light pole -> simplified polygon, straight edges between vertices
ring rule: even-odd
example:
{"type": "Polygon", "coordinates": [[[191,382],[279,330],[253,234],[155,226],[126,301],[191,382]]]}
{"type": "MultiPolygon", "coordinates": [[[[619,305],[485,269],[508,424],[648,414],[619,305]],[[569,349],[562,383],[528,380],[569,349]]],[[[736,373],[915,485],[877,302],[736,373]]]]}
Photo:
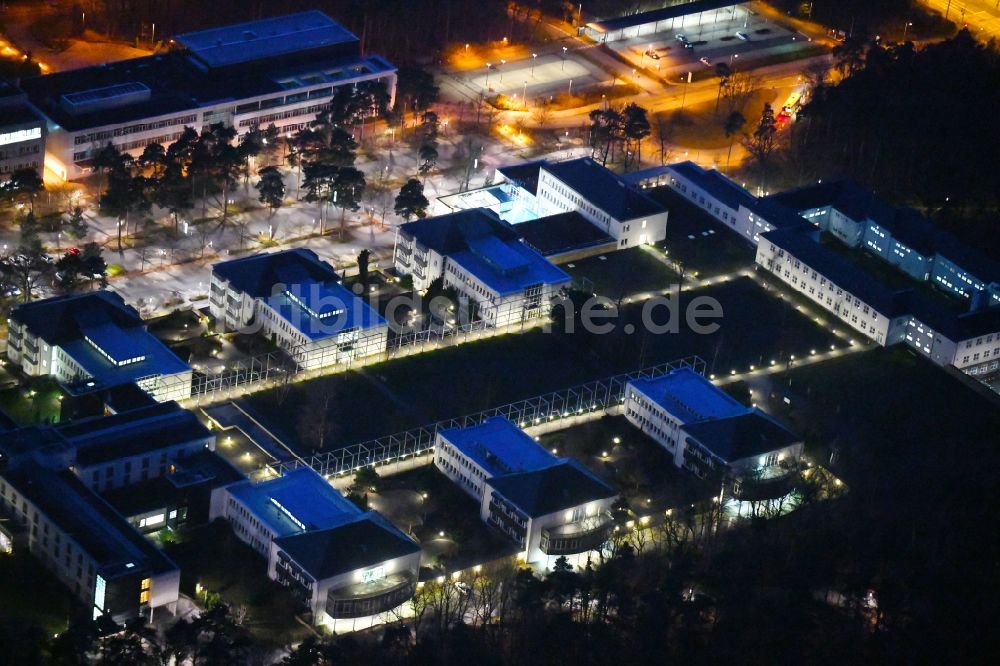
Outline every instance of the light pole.
{"type": "Polygon", "coordinates": [[[527,110],[527,102],[526,91],[527,81],[525,81],[524,80],[522,97],[525,110],[527,110]]]}
{"type": "Polygon", "coordinates": [[[562,48],[563,55],[561,67],[561,70],[564,71],[565,67],[565,63],[567,55],[568,47],[564,46],[562,48]]]}
{"type": "Polygon", "coordinates": [[[532,55],[531,76],[533,77],[533,73],[536,60],[537,56],[537,53],[532,53],[532,55]]]}
{"type": "Polygon", "coordinates": [[[489,88],[488,84],[490,71],[492,67],[491,63],[486,63],[487,73],[486,77],[485,86],[488,90],[489,88]]]}
{"type": "MultiPolygon", "coordinates": [[[[502,86],[502,78],[503,70],[502,68],[498,68],[499,76],[499,82],[502,86]]],[[[501,65],[505,65],[506,61],[502,59],[500,61],[501,65]]]]}
{"type": "Polygon", "coordinates": [[[571,96],[572,92],[572,79],[569,79],[568,88],[568,96],[571,96]]]}
{"type": "Polygon", "coordinates": [[[904,26],[903,39],[904,43],[906,39],[906,37],[907,31],[910,26],[912,26],[912,22],[907,21],[904,26]]]}

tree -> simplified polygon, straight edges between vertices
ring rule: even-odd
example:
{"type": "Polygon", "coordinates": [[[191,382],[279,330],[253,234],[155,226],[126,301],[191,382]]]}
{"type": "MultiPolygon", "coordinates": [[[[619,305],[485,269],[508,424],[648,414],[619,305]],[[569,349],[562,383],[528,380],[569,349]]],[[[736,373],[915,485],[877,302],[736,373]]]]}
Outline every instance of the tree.
{"type": "Polygon", "coordinates": [[[88,226],[84,216],[83,209],[79,206],[75,206],[71,212],[65,224],[69,235],[75,238],[81,238],[85,236],[88,230],[88,226]]]}
{"type": "Polygon", "coordinates": [[[308,162],[304,168],[304,178],[303,185],[306,191],[305,201],[319,204],[320,234],[325,234],[326,208],[332,200],[333,192],[333,184],[338,174],[339,170],[334,166],[325,162],[308,162]]]}
{"type": "MultiPolygon", "coordinates": [[[[147,196],[147,182],[144,177],[132,175],[128,167],[122,166],[109,174],[107,191],[100,197],[100,207],[103,214],[117,218],[118,222],[117,237],[117,245],[119,253],[123,251],[122,241],[123,233],[127,233],[130,215],[134,213],[145,212],[151,208],[152,203],[147,196]]],[[[132,162],[127,160],[128,165],[132,162]]]]}
{"type": "Polygon", "coordinates": [[[731,158],[732,149],[738,134],[746,124],[746,118],[738,111],[733,111],[727,116],[723,127],[726,137],[731,139],[727,157],[727,168],[731,158]]]}
{"type": "Polygon", "coordinates": [[[33,287],[46,275],[52,271],[53,265],[44,251],[39,240],[35,238],[26,241],[22,238],[21,243],[14,253],[0,260],[0,272],[6,281],[14,285],[20,290],[23,302],[31,302],[33,287]]]}
{"type": "Polygon", "coordinates": [[[281,174],[277,167],[272,166],[268,166],[261,169],[258,173],[260,177],[255,186],[259,194],[258,199],[261,203],[266,205],[269,210],[269,217],[273,217],[275,211],[283,205],[285,193],[285,185],[281,174]]]}
{"type": "Polygon", "coordinates": [[[325,449],[330,440],[339,429],[331,413],[331,409],[335,399],[335,393],[329,384],[324,384],[319,390],[310,392],[301,418],[298,423],[298,432],[304,443],[314,450],[321,451],[325,449]]]}
{"type": "Polygon", "coordinates": [[[145,146],[142,154],[137,160],[138,165],[148,177],[155,179],[160,177],[166,168],[167,162],[167,154],[162,144],[154,142],[145,146]]]}
{"type": "Polygon", "coordinates": [[[731,67],[726,62],[720,62],[715,64],[715,72],[719,79],[719,89],[717,95],[717,99],[715,108],[715,112],[718,113],[719,105],[721,98],[723,89],[725,89],[728,84],[732,71],[731,67]]]}
{"type": "Polygon", "coordinates": [[[372,252],[367,249],[362,249],[357,256],[357,260],[359,272],[359,283],[367,290],[369,282],[369,265],[372,252]]]}
{"type": "Polygon", "coordinates": [[[44,183],[37,170],[31,167],[13,170],[10,179],[3,184],[3,192],[13,199],[28,199],[30,211],[34,215],[34,203],[38,194],[44,190],[44,183]]]}
{"type": "Polygon", "coordinates": [[[774,113],[770,103],[765,103],[757,126],[753,133],[743,141],[745,147],[757,163],[760,176],[760,189],[764,192],[766,170],[770,163],[770,159],[777,148],[777,128],[774,113]]]}
{"type": "Polygon", "coordinates": [[[735,111],[743,111],[748,103],[760,86],[760,78],[746,71],[738,70],[731,70],[727,79],[726,84],[722,89],[722,99],[726,101],[726,109],[729,114],[735,111]]]}
{"type": "Polygon", "coordinates": [[[359,210],[366,185],[365,175],[360,171],[352,167],[344,167],[338,169],[334,180],[331,186],[333,204],[341,209],[340,232],[340,239],[344,240],[346,233],[346,210],[355,211],[359,210]]]}
{"type": "Polygon", "coordinates": [[[173,235],[178,236],[179,214],[193,207],[190,179],[185,176],[182,164],[178,161],[170,160],[162,174],[155,182],[152,193],[153,202],[170,213],[173,219],[173,235]]]}
{"type": "Polygon", "coordinates": [[[630,103],[622,109],[623,124],[622,132],[631,147],[634,147],[634,151],[630,148],[626,150],[625,159],[625,168],[629,167],[631,153],[635,155],[634,162],[641,163],[641,149],[642,141],[650,135],[651,129],[646,109],[634,103],[630,103]]]}
{"type": "Polygon", "coordinates": [[[433,169],[437,162],[438,158],[438,151],[435,142],[428,142],[421,145],[419,153],[420,164],[418,168],[419,173],[425,176],[433,169]]]}
{"type": "Polygon", "coordinates": [[[422,182],[415,178],[411,178],[403,185],[395,199],[394,212],[408,222],[413,216],[421,220],[426,216],[429,203],[423,192],[424,188],[422,182]]]}
{"type": "Polygon", "coordinates": [[[75,291],[81,279],[91,282],[96,279],[101,281],[102,286],[106,285],[107,281],[106,273],[107,267],[99,244],[91,242],[84,245],[82,249],[74,248],[67,251],[56,263],[56,280],[59,287],[64,291],[68,293],[75,291]]]}

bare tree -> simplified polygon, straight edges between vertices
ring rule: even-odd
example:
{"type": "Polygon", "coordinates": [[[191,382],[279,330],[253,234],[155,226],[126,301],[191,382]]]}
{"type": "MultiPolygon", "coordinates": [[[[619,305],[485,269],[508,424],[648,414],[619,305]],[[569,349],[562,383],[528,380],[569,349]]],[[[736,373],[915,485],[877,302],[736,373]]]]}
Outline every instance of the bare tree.
{"type": "Polygon", "coordinates": [[[743,112],[753,95],[760,88],[761,78],[745,71],[736,70],[730,73],[726,84],[722,89],[722,97],[725,101],[727,113],[731,114],[735,111],[743,112]]]}

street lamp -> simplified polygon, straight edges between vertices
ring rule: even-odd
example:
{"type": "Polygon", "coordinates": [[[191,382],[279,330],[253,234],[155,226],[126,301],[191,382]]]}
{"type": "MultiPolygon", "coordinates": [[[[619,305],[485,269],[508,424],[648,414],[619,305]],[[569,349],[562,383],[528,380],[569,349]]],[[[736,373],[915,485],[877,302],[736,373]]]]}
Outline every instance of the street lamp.
{"type": "Polygon", "coordinates": [[[527,109],[527,102],[526,91],[527,81],[525,81],[524,80],[522,97],[525,109],[526,111],[527,109]]]}
{"type": "Polygon", "coordinates": [[[492,64],[490,63],[486,63],[487,73],[486,77],[485,86],[487,89],[489,88],[488,83],[490,70],[492,69],[492,64]]]}
{"type": "MultiPolygon", "coordinates": [[[[499,82],[502,86],[502,78],[503,70],[498,68],[499,74],[499,82]]],[[[506,61],[502,59],[500,61],[501,65],[505,65],[506,61]]]]}
{"type": "Polygon", "coordinates": [[[537,53],[532,53],[532,59],[531,74],[533,78],[533,73],[536,60],[537,56],[537,53]]]}
{"type": "Polygon", "coordinates": [[[903,39],[904,43],[905,41],[908,28],[913,25],[912,22],[907,21],[904,26],[903,39]]]}
{"type": "Polygon", "coordinates": [[[561,70],[564,71],[565,67],[565,63],[568,49],[568,47],[564,46],[562,48],[563,53],[563,57],[561,66],[561,70]]]}

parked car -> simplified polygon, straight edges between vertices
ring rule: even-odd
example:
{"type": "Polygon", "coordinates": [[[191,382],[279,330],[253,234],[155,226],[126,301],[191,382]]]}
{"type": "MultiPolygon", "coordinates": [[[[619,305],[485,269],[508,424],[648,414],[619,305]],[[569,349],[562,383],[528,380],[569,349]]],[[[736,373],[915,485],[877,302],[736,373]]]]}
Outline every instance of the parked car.
{"type": "Polygon", "coordinates": [[[707,67],[712,67],[712,63],[707,57],[703,57],[698,61],[702,64],[707,67]]]}
{"type": "Polygon", "coordinates": [[[644,54],[650,57],[651,59],[656,60],[660,59],[660,55],[654,50],[650,49],[644,54]]]}
{"type": "Polygon", "coordinates": [[[739,31],[737,32],[736,33],[736,37],[743,41],[750,41],[750,38],[748,34],[744,32],[740,31],[739,31]]]}
{"type": "Polygon", "coordinates": [[[688,43],[688,39],[683,33],[679,33],[675,35],[675,39],[683,43],[688,43]]]}

